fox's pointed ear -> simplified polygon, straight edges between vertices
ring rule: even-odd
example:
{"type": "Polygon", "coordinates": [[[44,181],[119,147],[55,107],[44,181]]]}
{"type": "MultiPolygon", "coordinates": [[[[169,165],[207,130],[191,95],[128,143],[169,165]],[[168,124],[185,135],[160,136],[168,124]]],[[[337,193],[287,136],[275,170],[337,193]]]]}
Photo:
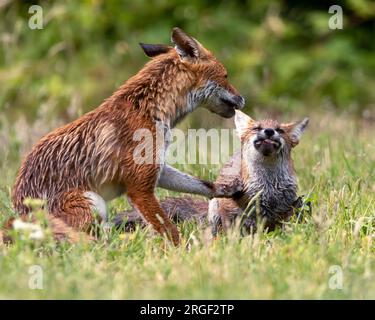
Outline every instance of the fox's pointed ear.
{"type": "Polygon", "coordinates": [[[171,40],[175,45],[175,49],[182,59],[185,58],[197,58],[200,56],[200,52],[201,46],[198,41],[186,34],[184,31],[177,27],[175,27],[172,31],[171,40]]]}
{"type": "Polygon", "coordinates": [[[139,43],[145,54],[149,57],[154,57],[161,54],[166,53],[172,49],[172,47],[166,45],[160,44],[151,44],[139,43]]]}
{"type": "Polygon", "coordinates": [[[239,138],[241,138],[246,131],[253,125],[255,121],[249,116],[242,112],[243,111],[236,110],[235,113],[235,117],[234,122],[235,120],[236,131],[239,138]]]}
{"type": "Polygon", "coordinates": [[[306,118],[301,121],[292,123],[285,126],[286,128],[289,132],[290,140],[291,138],[292,147],[295,147],[299,142],[302,135],[307,127],[309,122],[309,118],[306,118]]]}

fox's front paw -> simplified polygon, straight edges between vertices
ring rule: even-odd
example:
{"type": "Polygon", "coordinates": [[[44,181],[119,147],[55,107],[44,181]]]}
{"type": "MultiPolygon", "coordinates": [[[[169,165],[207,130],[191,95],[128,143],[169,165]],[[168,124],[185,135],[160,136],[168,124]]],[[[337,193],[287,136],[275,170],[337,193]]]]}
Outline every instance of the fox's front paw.
{"type": "Polygon", "coordinates": [[[240,194],[241,194],[244,188],[242,180],[240,178],[236,178],[229,181],[231,182],[225,183],[215,183],[214,186],[214,197],[222,197],[231,198],[235,197],[240,194]]]}

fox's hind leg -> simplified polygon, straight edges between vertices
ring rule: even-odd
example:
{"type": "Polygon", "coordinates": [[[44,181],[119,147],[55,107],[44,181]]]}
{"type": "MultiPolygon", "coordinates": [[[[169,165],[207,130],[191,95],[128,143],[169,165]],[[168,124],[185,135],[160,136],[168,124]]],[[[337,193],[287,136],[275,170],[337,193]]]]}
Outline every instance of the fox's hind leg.
{"type": "MultiPolygon", "coordinates": [[[[86,233],[81,233],[80,231],[88,232],[94,221],[93,210],[97,210],[100,216],[105,220],[105,204],[103,199],[98,195],[92,192],[87,192],[80,190],[71,190],[49,199],[48,208],[49,213],[46,218],[54,238],[59,241],[77,242],[81,239],[87,241],[94,240],[91,236],[86,233]]],[[[22,213],[19,217],[8,220],[2,232],[0,232],[0,241],[8,242],[12,242],[10,231],[17,228],[15,224],[32,227],[37,221],[35,216],[22,213]]]]}
{"type": "Polygon", "coordinates": [[[53,216],[58,218],[65,222],[68,226],[80,231],[88,231],[93,224],[95,219],[93,212],[96,211],[102,220],[106,220],[106,209],[104,200],[99,195],[92,191],[70,190],[54,201],[55,204],[51,212],[53,216]]]}

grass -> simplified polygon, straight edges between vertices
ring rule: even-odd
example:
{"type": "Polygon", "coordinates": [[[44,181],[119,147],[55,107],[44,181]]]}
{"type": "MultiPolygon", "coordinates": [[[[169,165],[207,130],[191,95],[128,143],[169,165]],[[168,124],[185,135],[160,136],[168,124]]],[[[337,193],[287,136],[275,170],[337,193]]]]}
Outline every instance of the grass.
{"type": "MultiPolygon", "coordinates": [[[[289,222],[284,228],[268,234],[259,233],[252,237],[240,238],[237,232],[233,232],[214,241],[209,240],[207,230],[201,230],[193,224],[180,225],[185,244],[190,242],[190,249],[171,247],[149,230],[138,230],[134,233],[125,235],[112,232],[93,244],[57,245],[52,240],[45,240],[39,243],[23,240],[11,246],[0,246],[0,298],[83,299],[141,299],[146,298],[177,299],[223,299],[227,298],[250,299],[375,299],[375,252],[374,248],[375,220],[375,126],[345,116],[321,115],[312,116],[311,126],[294,153],[295,165],[299,177],[300,193],[307,194],[313,204],[312,215],[305,217],[303,223],[289,222]],[[29,285],[33,280],[33,265],[39,265],[43,273],[43,289],[30,289],[29,285]],[[341,289],[335,287],[343,277],[341,289]]],[[[12,214],[9,195],[19,162],[18,150],[22,144],[15,134],[4,133],[4,126],[3,133],[8,139],[0,160],[2,180],[0,184],[0,223],[12,214]]],[[[120,199],[111,203],[111,209],[117,211],[124,208],[125,201],[120,199]]],[[[191,173],[202,175],[208,168],[198,169],[196,165],[191,173]]],[[[158,191],[161,198],[169,193],[158,191]]]]}

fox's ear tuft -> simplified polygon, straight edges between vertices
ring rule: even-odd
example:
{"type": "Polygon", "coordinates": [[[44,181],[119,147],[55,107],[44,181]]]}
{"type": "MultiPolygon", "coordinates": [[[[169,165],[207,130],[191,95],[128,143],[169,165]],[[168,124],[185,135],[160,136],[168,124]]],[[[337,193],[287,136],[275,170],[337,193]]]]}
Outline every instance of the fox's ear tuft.
{"type": "Polygon", "coordinates": [[[172,31],[171,40],[175,45],[175,49],[182,59],[185,58],[198,58],[199,56],[200,46],[198,42],[193,38],[188,35],[181,29],[177,27],[175,27],[172,31]]]}
{"type": "Polygon", "coordinates": [[[235,112],[235,116],[234,123],[235,121],[236,130],[238,137],[241,138],[248,129],[253,125],[255,121],[249,116],[241,111],[237,110],[235,112]]]}
{"type": "Polygon", "coordinates": [[[302,135],[307,127],[309,122],[309,118],[306,118],[301,121],[297,122],[296,122],[290,125],[290,136],[292,143],[292,147],[295,147],[299,142],[302,135]]]}
{"type": "Polygon", "coordinates": [[[145,54],[149,57],[154,57],[161,54],[166,53],[172,49],[171,47],[166,45],[160,44],[151,44],[139,43],[145,54]]]}

